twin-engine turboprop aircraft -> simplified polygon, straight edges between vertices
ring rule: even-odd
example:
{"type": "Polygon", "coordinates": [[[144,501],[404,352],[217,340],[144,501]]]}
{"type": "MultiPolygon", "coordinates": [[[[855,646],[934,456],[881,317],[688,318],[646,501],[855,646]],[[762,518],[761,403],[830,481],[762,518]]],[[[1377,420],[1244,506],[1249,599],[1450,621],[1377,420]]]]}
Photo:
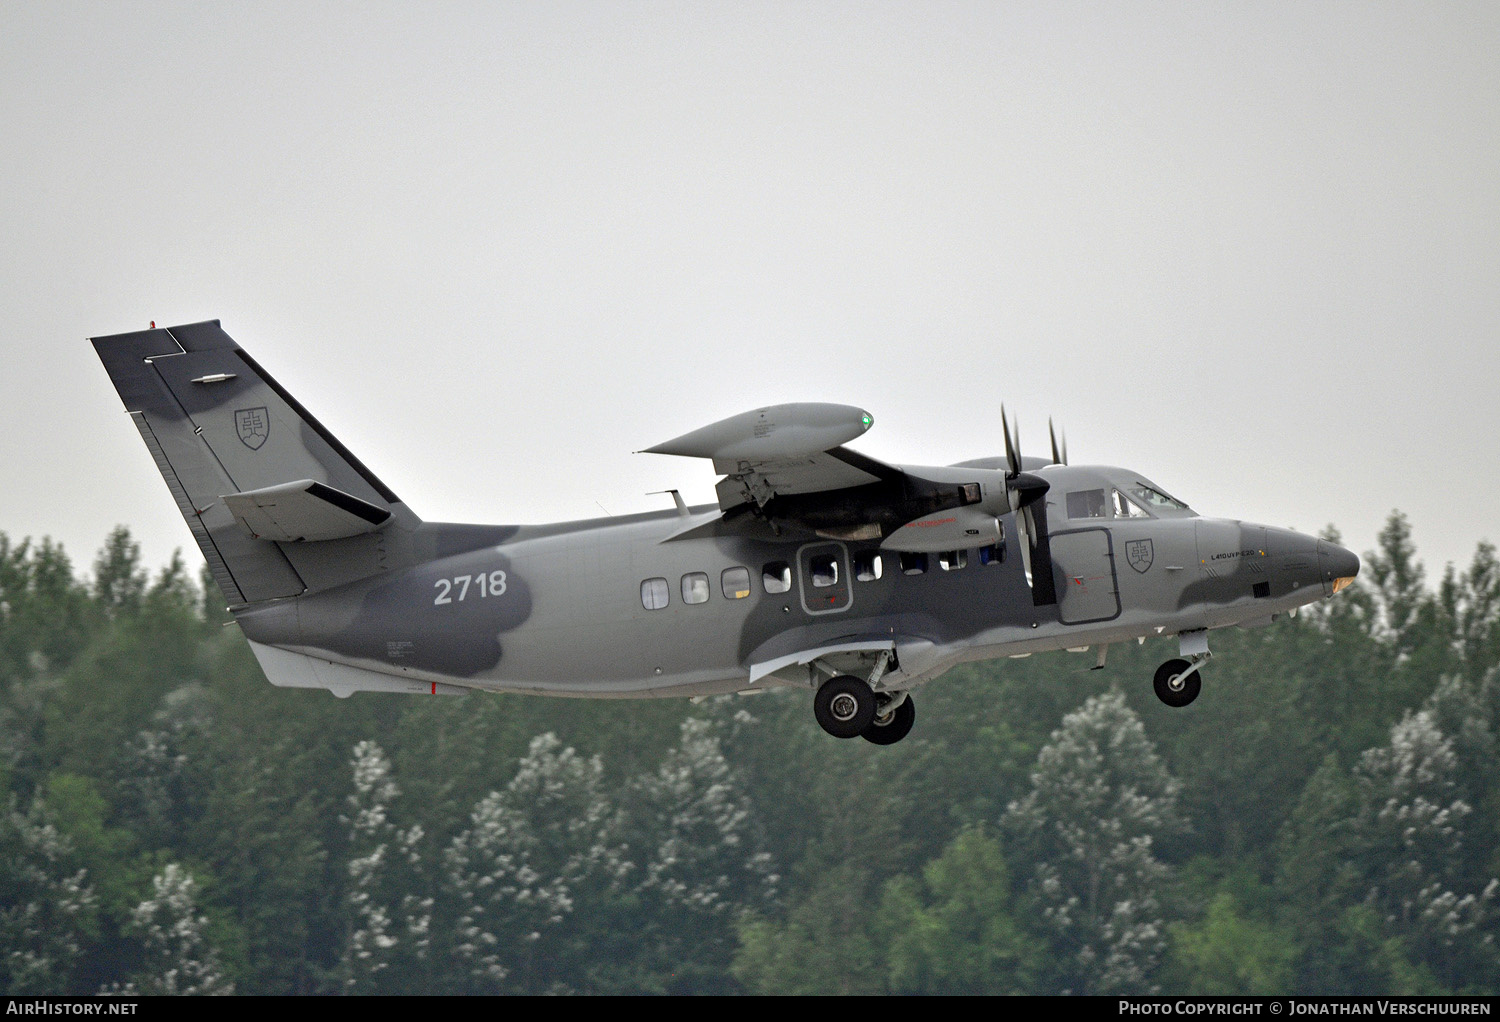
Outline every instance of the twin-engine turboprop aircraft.
{"type": "Polygon", "coordinates": [[[1183,707],[1198,695],[1209,629],[1261,623],[1337,592],[1353,580],[1360,562],[1349,550],[1285,529],[1201,517],[1139,473],[1120,468],[1069,465],[1054,440],[1051,460],[1021,457],[1006,425],[1006,456],[937,467],[889,465],[844,447],[874,423],[862,409],[832,404],[787,404],[738,414],[648,450],[710,460],[719,474],[718,505],[688,507],[673,490],[674,510],[551,525],[467,525],[424,522],[213,322],[97,338],[92,341],[270,682],[283,686],[441,694],[483,690],[588,697],[704,696],[788,686],[809,689],[817,722],[831,735],[889,745],[907,735],[916,719],[911,691],[962,661],[1091,647],[1102,667],[1110,644],[1156,635],[1177,635],[1182,655],[1161,665],[1153,684],[1163,702],[1183,707]]]}

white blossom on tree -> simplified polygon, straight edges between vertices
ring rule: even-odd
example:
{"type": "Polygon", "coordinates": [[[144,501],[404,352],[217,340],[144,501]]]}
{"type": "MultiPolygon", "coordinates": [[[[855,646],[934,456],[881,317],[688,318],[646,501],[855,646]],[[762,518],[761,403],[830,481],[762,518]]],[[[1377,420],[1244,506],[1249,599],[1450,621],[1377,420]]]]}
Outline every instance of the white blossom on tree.
{"type": "Polygon", "coordinates": [[[190,682],[167,693],[148,726],[140,730],[126,745],[126,769],[119,780],[120,808],[151,841],[168,845],[172,831],[172,822],[183,815],[183,803],[187,797],[185,789],[191,782],[187,776],[188,758],[185,748],[190,738],[212,726],[207,692],[201,683],[190,682]]]}
{"type": "MultiPolygon", "coordinates": [[[[408,953],[418,961],[427,959],[432,944],[431,927],[435,901],[434,897],[405,892],[401,900],[401,914],[408,953]]],[[[405,874],[409,881],[420,876],[424,860],[422,850],[425,831],[419,823],[397,833],[398,853],[406,868],[405,874]]]]}
{"type": "Polygon", "coordinates": [[[392,950],[399,940],[390,933],[392,921],[378,889],[382,868],[393,844],[395,827],[388,819],[388,806],[399,791],[390,776],[390,765],[379,746],[374,741],[361,741],[354,747],[351,763],[355,791],[348,797],[349,815],[342,818],[350,827],[350,856],[347,867],[350,882],[347,897],[351,928],[344,954],[344,985],[349,990],[367,989],[377,974],[388,967],[392,950]]]}
{"type": "Polygon", "coordinates": [[[1090,698],[1079,710],[1068,715],[1039,754],[1029,795],[1009,806],[1003,822],[1037,863],[1031,885],[1046,925],[1052,932],[1063,985],[1077,993],[1153,992],[1150,976],[1164,949],[1167,936],[1156,893],[1168,870],[1154,855],[1154,838],[1182,828],[1176,805],[1180,785],[1162,763],[1137,716],[1118,691],[1090,698]]]}
{"type": "Polygon", "coordinates": [[[82,947],[82,932],[95,908],[95,898],[85,870],[73,868],[71,844],[47,817],[39,799],[26,814],[19,811],[13,794],[0,820],[0,950],[0,985],[9,993],[63,993],[69,975],[82,947]]]}
{"type": "Polygon", "coordinates": [[[457,952],[481,987],[536,992],[566,989],[570,978],[567,967],[570,956],[581,950],[569,923],[580,896],[594,903],[615,890],[632,867],[620,840],[621,816],[602,790],[603,765],[597,756],[586,759],[548,732],[533,739],[515,777],[503,791],[491,792],[474,807],[469,828],[456,836],[446,855],[450,878],[460,906],[457,952]]]}
{"type": "Polygon", "coordinates": [[[132,921],[135,929],[142,935],[145,947],[144,966],[132,983],[117,992],[150,995],[224,995],[234,993],[234,985],[226,976],[217,951],[206,936],[207,918],[196,911],[197,885],[191,873],[176,863],[170,863],[152,879],[153,894],[135,908],[132,921]]]}
{"type": "Polygon", "coordinates": [[[738,775],[725,758],[712,722],[691,717],[682,722],[680,743],[668,753],[656,772],[637,780],[634,785],[639,814],[650,818],[647,830],[655,836],[654,846],[641,851],[647,856],[640,888],[656,893],[670,907],[710,916],[736,912],[774,897],[777,880],[769,854],[755,847],[751,804],[738,775]]]}
{"type": "Polygon", "coordinates": [[[1389,744],[1365,751],[1354,771],[1362,802],[1357,824],[1367,858],[1367,875],[1371,883],[1368,900],[1396,930],[1416,937],[1416,952],[1450,982],[1460,978],[1464,958],[1477,954],[1491,960],[1496,952],[1491,923],[1500,882],[1490,879],[1481,889],[1465,891],[1459,870],[1463,857],[1466,822],[1474,810],[1463,797],[1456,778],[1458,763],[1453,740],[1441,731],[1430,708],[1408,714],[1391,729],[1389,744]]]}
{"type": "Polygon", "coordinates": [[[393,888],[410,889],[421,860],[421,844],[424,833],[420,823],[401,831],[390,818],[390,806],[401,792],[391,776],[391,765],[378,743],[368,740],[355,744],[350,761],[354,790],[348,798],[348,814],[341,819],[349,826],[350,856],[347,865],[349,880],[347,899],[350,928],[343,958],[345,989],[353,993],[374,991],[378,975],[391,967],[404,935],[411,940],[408,952],[415,958],[424,959],[430,946],[431,900],[408,892],[400,895],[399,909],[393,910],[389,899],[393,888]]]}

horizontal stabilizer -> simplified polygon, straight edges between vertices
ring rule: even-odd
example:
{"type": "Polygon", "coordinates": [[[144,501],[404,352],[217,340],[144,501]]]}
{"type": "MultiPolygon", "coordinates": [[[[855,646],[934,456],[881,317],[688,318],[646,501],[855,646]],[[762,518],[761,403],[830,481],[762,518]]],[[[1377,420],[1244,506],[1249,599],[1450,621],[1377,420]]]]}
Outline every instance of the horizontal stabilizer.
{"type": "Polygon", "coordinates": [[[391,521],[392,511],[315,480],[304,479],[221,497],[233,516],[253,538],[279,542],[310,542],[348,538],[376,531],[391,521]]]}

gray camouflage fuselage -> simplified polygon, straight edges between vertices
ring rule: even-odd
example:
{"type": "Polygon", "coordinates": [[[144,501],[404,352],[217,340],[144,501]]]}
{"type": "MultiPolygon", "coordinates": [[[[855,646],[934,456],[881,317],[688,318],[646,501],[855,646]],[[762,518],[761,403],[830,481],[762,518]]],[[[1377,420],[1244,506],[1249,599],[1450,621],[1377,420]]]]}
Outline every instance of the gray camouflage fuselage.
{"type": "Polygon", "coordinates": [[[275,684],[328,688],[341,696],[360,690],[458,693],[472,689],[593,697],[700,696],[789,685],[813,687],[834,671],[869,675],[875,692],[905,692],[961,662],[1261,623],[1329,595],[1358,571],[1358,559],[1342,548],[1289,530],[1198,516],[1128,469],[998,459],[945,467],[887,466],[837,446],[873,421],[845,422],[842,406],[778,406],[783,415],[802,414],[815,458],[757,462],[727,445],[743,427],[747,451],[769,431],[767,409],[726,420],[653,451],[716,458],[721,504],[545,526],[454,525],[422,522],[212,322],[95,339],[96,347],[266,673],[275,684]],[[1050,545],[1050,560],[1028,545],[1016,495],[1028,486],[1050,545]],[[1028,569],[1034,560],[1049,569],[1056,601],[1046,602],[1028,569]]]}
{"type": "MultiPolygon", "coordinates": [[[[969,550],[963,567],[944,569],[934,554],[921,574],[903,574],[898,556],[872,543],[844,543],[807,535],[759,540],[727,537],[666,541],[684,522],[675,511],[625,517],[502,531],[491,544],[334,590],[239,612],[238,620],[250,640],[420,680],[496,690],[579,696],[682,696],[741,691],[750,687],[752,669],[814,648],[894,641],[900,668],[885,676],[885,687],[910,686],[969,660],[1120,642],[1137,637],[1260,623],[1330,594],[1331,581],[1342,574],[1339,549],[1297,532],[1176,512],[1169,518],[1071,520],[1054,513],[1051,534],[1059,603],[1035,608],[1021,558],[1013,552],[986,566],[969,550]],[[838,609],[821,610],[799,551],[834,551],[849,598],[838,609]],[[671,601],[658,611],[643,607],[640,584],[651,577],[667,579],[671,601]],[[696,571],[708,575],[711,593],[703,604],[683,603],[680,579],[696,571]],[[724,571],[748,568],[752,581],[748,598],[728,599],[720,586],[724,571]],[[793,570],[789,592],[767,593],[762,568],[779,561],[793,570]],[[862,553],[880,554],[880,579],[854,581],[850,559],[862,553]],[[505,593],[481,596],[473,579],[506,571],[505,593]],[[1127,544],[1150,542],[1152,557],[1132,568],[1123,555],[1127,544]],[[471,579],[462,599],[454,579],[471,579]]],[[[1124,484],[1140,477],[1121,469],[1053,466],[1041,470],[1056,492],[1124,484]]],[[[810,684],[807,670],[789,664],[756,685],[779,681],[810,684]]],[[[718,517],[716,506],[693,509],[695,521],[718,517]]],[[[1003,521],[1006,536],[1016,536],[1013,516],[1003,521]]]]}

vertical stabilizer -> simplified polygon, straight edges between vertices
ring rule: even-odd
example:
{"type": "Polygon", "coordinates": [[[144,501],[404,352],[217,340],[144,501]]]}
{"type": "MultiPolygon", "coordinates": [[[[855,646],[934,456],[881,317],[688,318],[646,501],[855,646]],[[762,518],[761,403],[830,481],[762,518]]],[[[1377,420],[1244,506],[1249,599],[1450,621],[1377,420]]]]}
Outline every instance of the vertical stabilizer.
{"type": "Polygon", "coordinates": [[[395,567],[398,537],[421,524],[399,499],[224,332],[217,321],[96,338],[92,341],[226,598],[233,604],[255,603],[330,588],[395,567]],[[228,502],[225,497],[273,492],[295,482],[300,494],[314,484],[325,497],[383,524],[379,530],[350,537],[309,542],[285,541],[286,533],[260,537],[231,507],[252,504],[250,497],[228,502]]]}

